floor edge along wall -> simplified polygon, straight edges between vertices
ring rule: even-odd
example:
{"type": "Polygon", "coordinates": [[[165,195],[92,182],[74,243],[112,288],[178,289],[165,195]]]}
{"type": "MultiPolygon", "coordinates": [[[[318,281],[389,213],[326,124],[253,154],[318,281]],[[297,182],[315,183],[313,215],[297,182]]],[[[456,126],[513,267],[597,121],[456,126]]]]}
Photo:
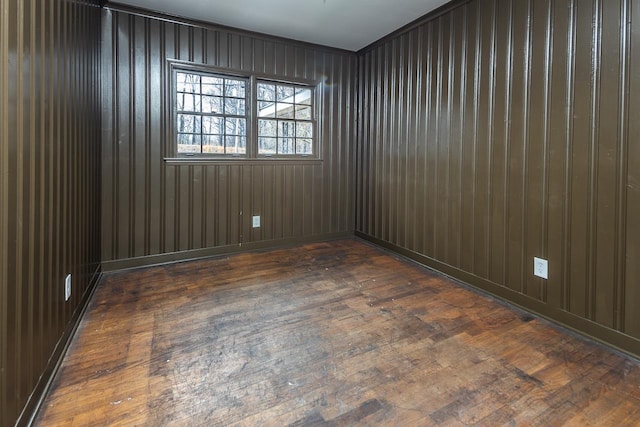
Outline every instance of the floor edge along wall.
{"type": "Polygon", "coordinates": [[[497,298],[505,303],[510,304],[542,317],[559,326],[570,330],[588,339],[592,339],[613,350],[622,352],[631,357],[640,361],[640,341],[634,338],[572,314],[552,308],[537,300],[533,299],[487,280],[470,274],[423,255],[359,232],[355,232],[355,236],[420,264],[497,298]]]}
{"type": "Polygon", "coordinates": [[[90,283],[66,328],[52,355],[46,368],[28,401],[18,419],[15,425],[32,425],[38,414],[45,399],[60,368],[66,354],[82,321],[84,315],[103,274],[99,267],[91,279],[90,283]]]}

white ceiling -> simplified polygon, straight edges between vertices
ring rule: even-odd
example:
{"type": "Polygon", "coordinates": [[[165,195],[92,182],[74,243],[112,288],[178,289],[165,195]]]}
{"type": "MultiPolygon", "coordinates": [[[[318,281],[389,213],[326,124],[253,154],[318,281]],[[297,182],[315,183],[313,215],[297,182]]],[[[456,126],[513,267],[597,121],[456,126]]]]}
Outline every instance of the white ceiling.
{"type": "Polygon", "coordinates": [[[117,0],[112,2],[124,4],[181,17],[190,18],[293,39],[355,51],[364,47],[446,3],[449,0],[117,0]]]}

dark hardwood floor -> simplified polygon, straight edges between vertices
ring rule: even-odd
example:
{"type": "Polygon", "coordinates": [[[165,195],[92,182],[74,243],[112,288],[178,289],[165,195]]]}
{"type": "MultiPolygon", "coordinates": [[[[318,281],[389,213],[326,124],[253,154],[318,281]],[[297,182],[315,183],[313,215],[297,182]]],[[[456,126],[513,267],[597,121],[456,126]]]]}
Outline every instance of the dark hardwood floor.
{"type": "Polygon", "coordinates": [[[102,279],[36,423],[41,426],[150,425],[295,425],[470,425],[609,425],[640,425],[640,366],[638,362],[581,339],[528,314],[508,307],[435,274],[354,239],[108,274],[102,279]]]}

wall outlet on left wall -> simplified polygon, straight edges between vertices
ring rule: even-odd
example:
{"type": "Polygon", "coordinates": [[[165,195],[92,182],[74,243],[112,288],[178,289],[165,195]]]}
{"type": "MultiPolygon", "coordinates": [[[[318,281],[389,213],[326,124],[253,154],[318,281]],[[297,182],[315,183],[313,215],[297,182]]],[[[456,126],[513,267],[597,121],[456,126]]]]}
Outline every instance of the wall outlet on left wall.
{"type": "Polygon", "coordinates": [[[71,295],[71,291],[72,287],[71,286],[71,274],[68,274],[65,279],[65,301],[67,301],[70,299],[71,295]]]}

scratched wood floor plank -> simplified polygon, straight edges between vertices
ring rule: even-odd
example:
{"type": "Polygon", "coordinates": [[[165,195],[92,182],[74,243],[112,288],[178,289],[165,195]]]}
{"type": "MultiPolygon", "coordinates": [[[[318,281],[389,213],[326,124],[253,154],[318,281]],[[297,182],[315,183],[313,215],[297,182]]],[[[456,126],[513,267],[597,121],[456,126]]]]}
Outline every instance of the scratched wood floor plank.
{"type": "Polygon", "coordinates": [[[640,366],[637,361],[580,338],[527,313],[498,302],[435,273],[355,239],[342,240],[106,274],[100,282],[35,424],[42,426],[129,425],[226,426],[452,425],[494,426],[499,425],[640,425],[640,366]]]}

